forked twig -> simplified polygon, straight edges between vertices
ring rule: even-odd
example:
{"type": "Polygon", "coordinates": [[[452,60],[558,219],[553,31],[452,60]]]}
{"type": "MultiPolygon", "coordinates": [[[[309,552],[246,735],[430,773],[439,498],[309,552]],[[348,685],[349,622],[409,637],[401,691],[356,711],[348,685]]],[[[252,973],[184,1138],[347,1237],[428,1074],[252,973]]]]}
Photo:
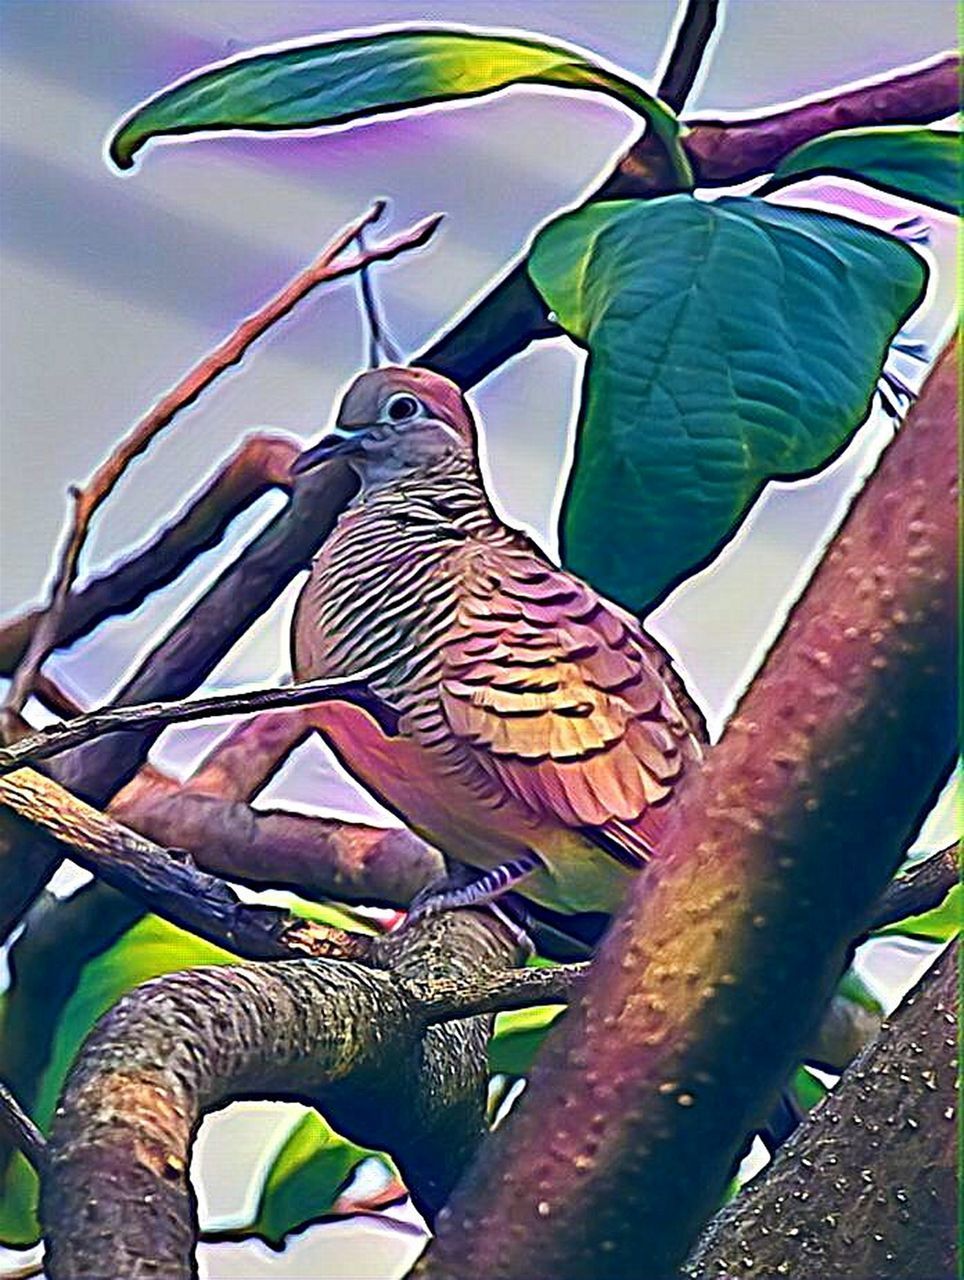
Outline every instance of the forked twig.
{"type": "Polygon", "coordinates": [[[34,677],[56,641],[92,517],[133,460],[144,451],[180,410],[193,402],[225,370],[239,362],[252,344],[315,288],[363,268],[370,262],[389,259],[406,250],[424,244],[435,231],[443,215],[435,214],[389,240],[337,263],[336,259],[362,230],[380,217],[385,203],[379,201],[341,230],[310,265],[185,375],[127,434],[94,473],[85,486],[72,488],[73,510],[62,545],[49,607],[33,632],[29,646],[15,672],[4,705],[4,721],[21,710],[32,689],[34,677]]]}

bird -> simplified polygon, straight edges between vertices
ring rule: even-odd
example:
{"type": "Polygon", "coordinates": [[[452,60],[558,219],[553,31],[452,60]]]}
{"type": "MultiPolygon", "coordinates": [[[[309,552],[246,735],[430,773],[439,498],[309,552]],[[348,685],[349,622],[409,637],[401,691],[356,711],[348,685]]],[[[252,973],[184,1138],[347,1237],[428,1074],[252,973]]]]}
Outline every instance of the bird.
{"type": "Polygon", "coordinates": [[[439,373],[415,366],[393,365],[367,370],[348,386],[332,429],[295,464],[299,474],[340,457],[355,473],[360,484],[315,558],[296,605],[292,626],[292,665],[296,682],[367,673],[367,692],[387,714],[373,714],[371,702],[325,701],[313,712],[313,723],[343,766],[368,792],[459,867],[480,873],[470,880],[458,875],[420,895],[420,914],[495,900],[510,890],[562,914],[616,911],[634,876],[655,856],[679,783],[702,756],[706,725],[664,652],[631,613],[597,593],[587,582],[554,564],[530,536],[499,518],[485,486],[475,418],[459,386],[439,373]]]}

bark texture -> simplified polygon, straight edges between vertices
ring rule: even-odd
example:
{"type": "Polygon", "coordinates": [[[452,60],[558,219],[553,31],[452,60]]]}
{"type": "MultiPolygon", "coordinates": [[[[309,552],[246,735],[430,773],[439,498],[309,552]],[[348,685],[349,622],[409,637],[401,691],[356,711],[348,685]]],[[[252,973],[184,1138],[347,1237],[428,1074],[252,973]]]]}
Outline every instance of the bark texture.
{"type": "Polygon", "coordinates": [[[527,1094],[481,1155],[440,1219],[436,1245],[422,1263],[422,1274],[436,1278],[477,1275],[503,1280],[631,1276],[645,1256],[650,1278],[673,1276],[723,1191],[731,1162],[792,1068],[829,997],[847,950],[902,856],[906,841],[932,803],[954,757],[956,742],[957,369],[954,345],[939,359],[914,409],[847,519],[778,642],[700,775],[684,786],[659,858],[636,884],[628,906],[604,940],[580,999],[535,1065],[527,1094]]]}
{"type": "Polygon", "coordinates": [[[188,1177],[191,1142],[203,1112],[245,1095],[316,1101],[334,1125],[351,1138],[392,1151],[416,1202],[431,1216],[484,1136],[487,1073],[484,1048],[491,1021],[483,1016],[442,1027],[428,1027],[410,976],[432,970],[457,981],[460,974],[501,969],[516,958],[516,944],[492,918],[460,911],[381,943],[381,969],[329,961],[292,961],[184,971],[144,985],[125,997],[97,1026],[70,1074],[50,1135],[41,1208],[50,1280],[87,1280],[108,1275],[119,1280],[156,1276],[171,1280],[194,1275],[196,1212],[188,1177]]]}
{"type": "Polygon", "coordinates": [[[755,1280],[776,1277],[809,1280],[952,1280],[957,1274],[957,1059],[958,951],[956,947],[930,971],[826,1099],[813,1112],[760,1176],[714,1219],[685,1270],[690,1280],[716,1280],[723,1275],[755,1280]]]}

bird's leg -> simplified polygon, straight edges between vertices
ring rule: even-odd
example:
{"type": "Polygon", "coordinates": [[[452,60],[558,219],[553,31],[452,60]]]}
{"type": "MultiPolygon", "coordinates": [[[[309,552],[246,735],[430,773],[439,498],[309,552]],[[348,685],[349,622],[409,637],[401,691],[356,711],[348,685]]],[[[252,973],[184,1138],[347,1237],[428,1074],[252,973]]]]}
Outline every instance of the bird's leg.
{"type": "Polygon", "coordinates": [[[516,886],[530,875],[543,867],[542,860],[534,853],[529,853],[507,862],[464,884],[452,884],[452,877],[442,884],[429,885],[415,896],[409,908],[405,923],[407,927],[428,916],[462,907],[472,907],[492,902],[516,886]]]}

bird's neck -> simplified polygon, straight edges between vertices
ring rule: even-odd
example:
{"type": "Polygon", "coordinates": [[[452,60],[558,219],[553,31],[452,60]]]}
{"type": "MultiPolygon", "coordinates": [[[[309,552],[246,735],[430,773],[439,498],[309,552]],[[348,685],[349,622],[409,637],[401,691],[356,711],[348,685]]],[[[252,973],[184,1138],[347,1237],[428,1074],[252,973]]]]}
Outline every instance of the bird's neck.
{"type": "Polygon", "coordinates": [[[366,475],[355,501],[361,505],[379,507],[386,505],[394,506],[402,502],[422,506],[429,505],[449,516],[465,513],[476,513],[481,517],[495,519],[477,460],[466,451],[452,451],[438,454],[413,467],[366,475]]]}

